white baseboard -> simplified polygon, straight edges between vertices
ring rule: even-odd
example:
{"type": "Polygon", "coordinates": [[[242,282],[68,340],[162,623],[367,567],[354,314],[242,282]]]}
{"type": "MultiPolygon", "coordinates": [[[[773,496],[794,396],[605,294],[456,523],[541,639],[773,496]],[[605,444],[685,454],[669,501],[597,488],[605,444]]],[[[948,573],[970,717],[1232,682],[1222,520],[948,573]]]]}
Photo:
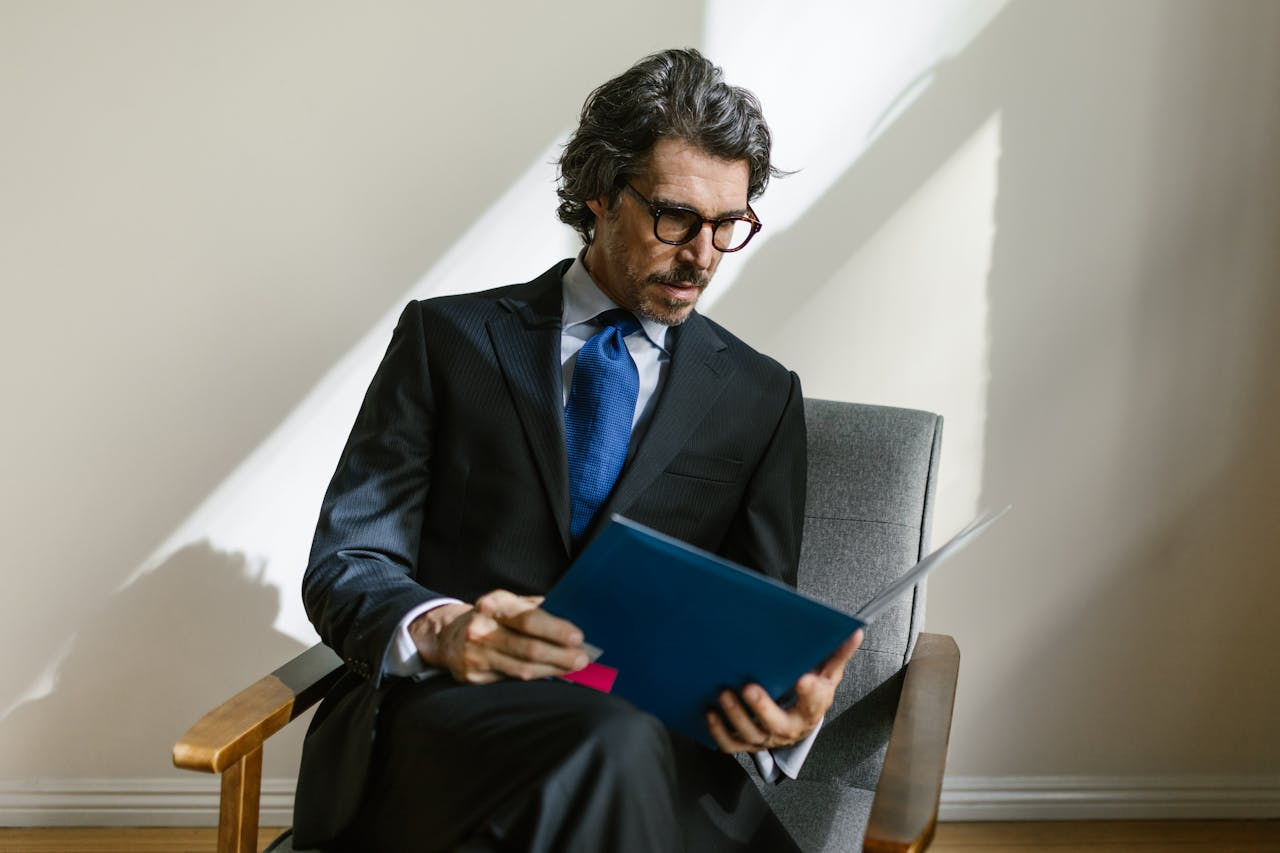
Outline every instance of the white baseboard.
{"type": "MultiPolygon", "coordinates": [[[[1280,776],[1182,776],[1174,777],[1006,776],[998,777],[948,777],[943,787],[939,816],[943,821],[1025,820],[1280,819],[1280,776]]],[[[0,826],[214,826],[218,816],[218,781],[215,777],[183,778],[146,778],[0,779],[0,826]]],[[[286,778],[263,779],[260,818],[261,826],[288,826],[291,822],[294,780],[286,778]]]]}
{"type": "Polygon", "coordinates": [[[1131,820],[1158,819],[1280,819],[1280,775],[1270,776],[1162,776],[1158,777],[1056,776],[949,777],[944,780],[938,819],[947,821],[1012,820],[1131,820]]]}
{"type": "MultiPolygon", "coordinates": [[[[216,826],[218,820],[219,778],[192,775],[188,778],[48,778],[0,780],[0,826],[45,826],[56,827],[93,826],[216,826]]],[[[262,779],[260,826],[291,826],[295,779],[262,779]]]]}

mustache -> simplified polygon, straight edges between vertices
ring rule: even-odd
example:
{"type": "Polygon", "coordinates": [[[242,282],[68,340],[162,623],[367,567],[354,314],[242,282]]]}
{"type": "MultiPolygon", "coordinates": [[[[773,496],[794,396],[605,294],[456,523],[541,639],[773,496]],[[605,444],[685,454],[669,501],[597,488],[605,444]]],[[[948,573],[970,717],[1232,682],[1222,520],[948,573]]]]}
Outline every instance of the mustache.
{"type": "Polygon", "coordinates": [[[692,267],[684,266],[653,274],[647,277],[646,281],[658,284],[667,284],[688,283],[700,288],[704,288],[709,284],[710,276],[705,272],[692,267]]]}

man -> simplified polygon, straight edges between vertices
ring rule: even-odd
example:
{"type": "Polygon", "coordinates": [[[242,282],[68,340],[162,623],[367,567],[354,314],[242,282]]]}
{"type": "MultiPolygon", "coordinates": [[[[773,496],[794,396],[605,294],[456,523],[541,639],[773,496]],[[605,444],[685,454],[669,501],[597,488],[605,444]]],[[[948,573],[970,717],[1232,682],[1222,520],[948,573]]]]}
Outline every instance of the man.
{"type": "Polygon", "coordinates": [[[324,502],[303,587],[307,611],[325,642],[345,659],[349,671],[322,703],[305,742],[295,813],[296,844],[370,850],[497,849],[564,850],[787,849],[793,846],[731,753],[750,752],[767,778],[794,775],[859,639],[850,638],[823,667],[799,679],[794,706],[780,709],[756,684],[725,694],[707,721],[719,754],[674,734],[623,700],[551,678],[587,665],[581,631],[537,606],[605,518],[615,511],[794,585],[800,545],[806,460],[802,398],[798,378],[693,310],[724,254],[741,248],[760,227],[750,207],[771,176],[769,133],[752,94],[724,84],[720,71],[694,50],[651,55],[592,93],[561,159],[560,218],[582,234],[585,251],[526,284],[409,304],[367,395],[324,502]]]}

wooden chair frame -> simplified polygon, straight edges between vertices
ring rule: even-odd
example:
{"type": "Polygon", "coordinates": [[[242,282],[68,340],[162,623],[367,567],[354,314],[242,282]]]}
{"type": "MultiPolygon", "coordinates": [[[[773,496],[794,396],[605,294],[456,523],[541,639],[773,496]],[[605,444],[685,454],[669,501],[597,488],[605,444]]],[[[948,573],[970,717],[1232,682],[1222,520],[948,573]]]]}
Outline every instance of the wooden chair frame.
{"type": "MultiPolygon", "coordinates": [[[[258,850],[259,806],[264,741],[317,702],[342,673],[342,661],[326,646],[317,644],[200,718],[173,747],[173,762],[178,768],[221,774],[218,853],[254,853],[258,850]]],[[[864,841],[864,852],[925,850],[934,836],[958,674],[959,650],[953,638],[946,635],[921,633],[906,673],[864,841]]]]}

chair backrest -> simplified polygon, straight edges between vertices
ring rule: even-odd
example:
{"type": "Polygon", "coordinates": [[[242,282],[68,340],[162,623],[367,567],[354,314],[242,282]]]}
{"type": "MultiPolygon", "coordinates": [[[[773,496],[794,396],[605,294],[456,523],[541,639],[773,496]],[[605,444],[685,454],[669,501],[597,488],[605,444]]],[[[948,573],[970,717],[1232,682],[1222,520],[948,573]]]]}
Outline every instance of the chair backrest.
{"type": "MultiPolygon", "coordinates": [[[[943,418],[935,414],[916,410],[807,399],[805,405],[808,439],[808,484],[798,588],[852,613],[927,553],[943,418]]],[[[900,672],[908,660],[924,619],[924,588],[922,584],[875,620],[847,673],[801,777],[839,782],[848,786],[873,789],[878,778],[900,688],[900,672]]]]}

